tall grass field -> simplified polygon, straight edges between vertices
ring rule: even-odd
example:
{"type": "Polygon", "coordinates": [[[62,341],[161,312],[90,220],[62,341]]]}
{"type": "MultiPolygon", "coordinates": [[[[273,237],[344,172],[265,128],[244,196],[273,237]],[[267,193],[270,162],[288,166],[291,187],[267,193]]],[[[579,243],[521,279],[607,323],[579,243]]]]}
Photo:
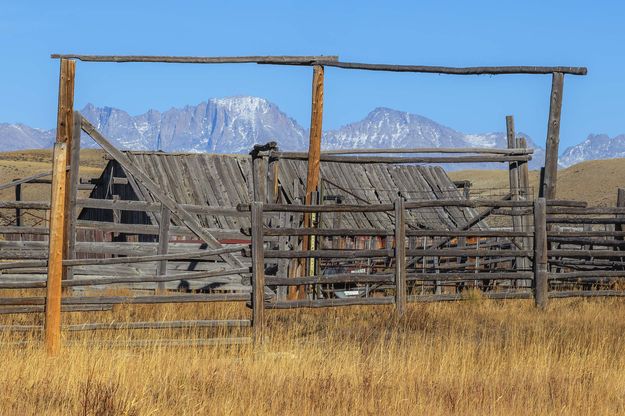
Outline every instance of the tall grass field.
{"type": "MultiPolygon", "coordinates": [[[[488,301],[476,295],[463,302],[409,305],[405,319],[395,320],[392,306],[352,307],[319,310],[267,311],[267,337],[261,345],[171,346],[160,344],[139,348],[124,346],[130,339],[198,339],[248,336],[249,328],[142,330],[114,330],[63,333],[65,347],[59,357],[49,358],[41,347],[41,332],[1,332],[0,415],[274,415],[369,415],[422,414],[426,415],[471,414],[523,415],[562,414],[612,415],[625,413],[625,308],[621,299],[582,300],[574,299],[552,301],[546,312],[536,311],[531,301],[488,301]]],[[[82,322],[121,322],[133,320],[228,319],[249,317],[249,311],[241,304],[207,304],[203,305],[116,306],[113,312],[64,313],[64,324],[82,322]]],[[[1,324],[41,324],[41,315],[0,316],[1,324]]]]}

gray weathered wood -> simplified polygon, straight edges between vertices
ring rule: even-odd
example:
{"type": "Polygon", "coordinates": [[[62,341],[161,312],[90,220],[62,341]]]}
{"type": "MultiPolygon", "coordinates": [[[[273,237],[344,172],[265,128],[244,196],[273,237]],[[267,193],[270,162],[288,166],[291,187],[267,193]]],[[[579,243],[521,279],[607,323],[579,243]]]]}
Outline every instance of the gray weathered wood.
{"type": "Polygon", "coordinates": [[[542,197],[535,200],[534,219],[535,234],[534,243],[534,297],[536,306],[541,309],[546,309],[548,302],[548,264],[547,241],[546,216],[546,207],[545,198],[542,197]]]}
{"type": "Polygon", "coordinates": [[[264,292],[265,286],[264,251],[263,222],[263,203],[256,201],[251,203],[252,245],[252,306],[253,314],[252,319],[255,339],[259,342],[262,342],[264,329],[264,292]]]}
{"type": "Polygon", "coordinates": [[[126,63],[133,62],[156,63],[183,63],[206,64],[243,63],[273,64],[288,65],[310,65],[320,63],[338,61],[338,56],[247,56],[215,57],[179,56],[156,56],[134,55],[91,55],[69,54],[52,54],[51,59],[74,59],[86,62],[105,62],[126,63]]]}
{"type": "MultiPolygon", "coordinates": [[[[334,155],[320,154],[320,161],[325,162],[356,163],[382,163],[403,164],[426,163],[490,163],[518,161],[526,161],[531,160],[531,155],[527,154],[507,155],[482,155],[460,156],[422,156],[418,157],[412,156],[397,157],[389,156],[356,156],[334,155]]],[[[307,153],[301,152],[280,152],[273,152],[272,155],[281,159],[302,160],[307,160],[307,153]]]]}
{"type": "Polygon", "coordinates": [[[561,72],[553,72],[552,81],[548,127],[546,143],[544,176],[539,195],[549,200],[556,198],[557,173],[558,163],[560,122],[561,116],[564,74],[561,72]]]}
{"type": "MultiPolygon", "coordinates": [[[[212,235],[204,230],[198,222],[197,218],[191,214],[174,201],[171,197],[162,192],[160,186],[151,179],[131,162],[128,157],[118,150],[109,142],[83,117],[82,120],[82,129],[121,165],[128,174],[132,175],[134,179],[142,183],[154,197],[170,209],[172,214],[199,237],[205,241],[210,248],[218,248],[222,245],[212,235]]],[[[223,260],[233,267],[238,268],[242,267],[240,260],[229,254],[222,255],[223,260]]]]}
{"type": "MultiPolygon", "coordinates": [[[[157,252],[159,255],[168,254],[169,248],[169,234],[170,222],[171,222],[169,209],[164,205],[162,205],[159,222],[158,250],[157,252]]],[[[167,259],[161,259],[157,265],[157,275],[162,276],[167,274],[167,259]]],[[[157,291],[164,291],[165,287],[164,282],[159,282],[157,286],[157,291]]]]}
{"type": "Polygon", "coordinates": [[[404,316],[406,308],[406,298],[407,294],[406,277],[406,253],[405,216],[404,199],[400,197],[395,200],[395,249],[394,253],[395,267],[395,294],[396,316],[400,317],[404,316]]]}

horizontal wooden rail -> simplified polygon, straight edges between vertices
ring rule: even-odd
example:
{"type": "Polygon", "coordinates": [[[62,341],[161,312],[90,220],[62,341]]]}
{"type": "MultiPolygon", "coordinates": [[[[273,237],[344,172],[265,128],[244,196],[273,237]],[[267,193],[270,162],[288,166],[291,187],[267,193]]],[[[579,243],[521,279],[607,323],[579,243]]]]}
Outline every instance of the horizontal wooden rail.
{"type": "Polygon", "coordinates": [[[180,320],[178,321],[133,322],[114,322],[90,323],[66,325],[61,328],[69,332],[99,330],[130,330],[163,329],[209,328],[220,327],[247,327],[251,326],[251,320],[180,320]]]}
{"type": "Polygon", "coordinates": [[[469,271],[461,273],[444,272],[438,273],[407,273],[407,280],[445,281],[458,281],[481,280],[518,280],[533,279],[533,272],[523,272],[519,271],[515,272],[478,272],[476,273],[469,271]]]}
{"type": "Polygon", "coordinates": [[[370,148],[346,149],[324,150],[320,151],[322,155],[342,155],[365,154],[419,154],[424,153],[479,154],[519,155],[533,154],[535,150],[528,148],[514,148],[510,149],[500,148],[485,148],[481,147],[471,148],[438,148],[434,148],[370,148]]]}
{"type": "Polygon", "coordinates": [[[330,299],[319,299],[309,300],[310,299],[301,300],[268,302],[265,303],[265,309],[281,309],[304,308],[320,308],[345,306],[368,305],[381,305],[394,304],[394,297],[371,297],[367,298],[357,297],[352,298],[346,298],[338,299],[334,298],[330,299]]]}
{"type": "Polygon", "coordinates": [[[151,283],[168,282],[182,280],[192,280],[243,274],[250,273],[249,267],[244,268],[228,269],[223,270],[188,272],[165,275],[145,276],[117,277],[77,278],[71,280],[67,280],[62,282],[63,287],[89,286],[94,285],[122,284],[139,283],[151,283]]]}
{"type": "Polygon", "coordinates": [[[202,250],[198,251],[167,254],[162,254],[143,256],[135,256],[99,259],[80,259],[64,260],[62,265],[67,266],[101,265],[149,262],[167,260],[178,260],[197,259],[231,253],[241,252],[247,246],[236,246],[232,247],[226,247],[218,249],[202,250]]]}
{"type": "MultiPolygon", "coordinates": [[[[152,283],[168,282],[182,280],[194,280],[245,274],[250,273],[249,267],[244,268],[216,270],[214,271],[204,271],[188,272],[165,275],[141,276],[117,277],[119,276],[102,276],[89,278],[77,277],[71,280],[64,280],[61,286],[66,287],[97,286],[115,284],[152,283]]],[[[39,288],[46,288],[46,280],[39,281],[6,282],[0,281],[0,289],[16,289],[39,288]]]]}
{"type": "Polygon", "coordinates": [[[290,278],[286,277],[282,277],[266,276],[265,281],[267,285],[273,285],[292,286],[297,285],[320,284],[354,283],[393,283],[394,279],[394,274],[359,274],[345,273],[345,274],[299,277],[290,278]]]}
{"type": "MultiPolygon", "coordinates": [[[[162,204],[142,201],[118,200],[100,199],[88,198],[86,199],[78,199],[76,202],[77,206],[85,208],[102,209],[113,209],[125,211],[159,212],[162,204]]],[[[184,204],[179,205],[189,212],[198,214],[226,216],[243,216],[235,207],[215,207],[202,205],[184,204]]]]}
{"type": "MultiPolygon", "coordinates": [[[[460,293],[458,294],[443,294],[421,295],[412,295],[407,297],[408,302],[431,302],[454,301],[462,301],[471,300],[473,297],[460,293]]],[[[532,293],[528,292],[517,291],[515,292],[480,292],[478,296],[486,299],[499,300],[532,299],[532,293]]]]}
{"type": "Polygon", "coordinates": [[[621,290],[572,290],[570,291],[550,291],[548,295],[551,298],[559,298],[582,297],[625,297],[625,291],[621,290]]]}
{"type": "Polygon", "coordinates": [[[194,348],[202,346],[210,346],[241,345],[250,344],[254,341],[252,337],[225,337],[222,338],[170,339],[136,339],[122,340],[118,339],[112,340],[82,340],[70,341],[65,344],[68,346],[76,346],[101,349],[102,348],[144,348],[148,347],[152,348],[156,347],[160,348],[171,347],[179,348],[180,347],[190,347],[194,348]]]}
{"type": "MultiPolygon", "coordinates": [[[[323,249],[321,250],[303,250],[299,251],[283,250],[265,250],[264,258],[334,258],[351,259],[373,257],[391,257],[395,255],[392,249],[376,249],[354,250],[339,250],[323,249]]],[[[246,249],[246,255],[249,255],[246,249]]]]}
{"type": "Polygon", "coordinates": [[[612,250],[583,250],[581,249],[575,250],[557,249],[553,249],[548,251],[548,257],[559,257],[582,258],[590,257],[593,258],[616,258],[625,257],[625,252],[616,251],[612,250]]]}
{"type": "Polygon", "coordinates": [[[21,209],[44,210],[50,210],[50,203],[47,201],[0,201],[0,209],[12,209],[16,208],[21,209]]]}
{"type": "Polygon", "coordinates": [[[548,237],[625,237],[625,231],[598,230],[585,231],[581,230],[575,231],[565,230],[567,231],[548,230],[547,233],[548,237]]]}
{"type": "Polygon", "coordinates": [[[546,223],[575,224],[625,224],[625,218],[602,218],[574,217],[562,217],[546,216],[546,223]]]}
{"type": "MultiPolygon", "coordinates": [[[[219,302],[227,302],[250,301],[250,293],[229,293],[219,294],[215,293],[207,294],[201,294],[154,295],[146,296],[93,296],[71,297],[65,297],[61,300],[63,305],[95,305],[104,304],[108,305],[119,304],[152,304],[175,303],[219,302]]],[[[45,305],[45,297],[0,297],[0,305],[5,306],[17,306],[19,305],[28,306],[45,305]]]]}
{"type": "Polygon", "coordinates": [[[571,279],[587,277],[615,278],[625,278],[625,270],[618,271],[608,270],[583,270],[585,271],[565,272],[557,272],[549,273],[549,278],[558,279],[571,279]]]}
{"type": "Polygon", "coordinates": [[[588,237],[568,237],[554,236],[548,235],[548,241],[553,242],[568,244],[587,245],[602,246],[617,247],[625,248],[625,240],[609,239],[588,237]]]}
{"type": "MultiPolygon", "coordinates": [[[[415,164],[420,163],[424,164],[435,163],[492,163],[515,162],[526,162],[531,160],[531,155],[527,154],[515,155],[485,155],[463,156],[423,156],[419,157],[409,156],[400,157],[384,156],[356,156],[328,155],[320,154],[320,162],[355,163],[368,163],[372,164],[376,163],[393,164],[415,164]]],[[[309,154],[305,152],[283,152],[273,151],[272,156],[280,159],[301,160],[307,160],[309,154]]]]}
{"type": "Polygon", "coordinates": [[[409,65],[378,64],[349,62],[339,62],[338,57],[333,55],[323,56],[243,56],[215,57],[179,56],[114,55],[52,54],[51,59],[74,59],[86,62],[106,62],[125,63],[129,62],[152,63],[184,63],[207,64],[236,63],[248,63],[290,65],[321,65],[347,69],[380,71],[399,72],[428,73],[459,75],[489,75],[512,74],[544,74],[559,73],[575,75],[587,75],[587,68],[583,67],[551,66],[493,66],[471,67],[456,67],[409,65]]]}
{"type": "Polygon", "coordinates": [[[421,257],[425,256],[444,257],[511,257],[529,257],[533,256],[533,252],[530,250],[515,250],[503,249],[499,250],[483,249],[467,249],[448,248],[444,249],[410,249],[405,252],[409,256],[416,256],[421,257]]]}
{"type": "MultiPolygon", "coordinates": [[[[95,305],[62,305],[61,310],[63,312],[81,312],[104,311],[109,311],[113,309],[113,305],[109,304],[99,304],[95,305]]],[[[0,315],[9,314],[38,313],[43,313],[45,307],[43,304],[38,306],[18,306],[0,307],[0,315]]]]}
{"type": "Polygon", "coordinates": [[[211,64],[244,63],[300,65],[322,65],[326,63],[338,61],[338,56],[243,56],[217,57],[181,56],[156,56],[134,55],[92,55],[70,54],[52,54],[51,59],[73,59],[88,62],[100,62],[123,63],[137,62],[138,63],[178,63],[211,64]]]}
{"type": "MultiPolygon", "coordinates": [[[[320,205],[265,204],[263,207],[263,212],[294,212],[309,213],[314,212],[318,213],[327,212],[382,212],[394,210],[393,204],[342,204],[320,205]]],[[[533,207],[533,202],[522,200],[516,201],[496,199],[476,199],[472,200],[458,199],[439,199],[437,200],[409,200],[405,202],[405,209],[433,208],[438,207],[466,207],[470,208],[483,207],[507,207],[526,208],[533,207]]],[[[580,201],[558,200],[551,200],[547,202],[548,206],[563,206],[584,207],[587,203],[580,201]]],[[[236,208],[240,211],[250,211],[250,204],[239,204],[236,208]]]]}
{"type": "Polygon", "coordinates": [[[49,228],[40,227],[18,226],[0,226],[0,234],[20,234],[43,235],[49,235],[49,228]]]}
{"type": "MultiPolygon", "coordinates": [[[[338,228],[334,229],[306,228],[264,228],[264,236],[305,236],[309,235],[324,236],[389,236],[394,234],[394,230],[374,229],[356,229],[338,228]]],[[[406,236],[419,237],[531,237],[534,233],[517,231],[493,230],[475,230],[459,231],[437,230],[406,230],[406,236]]],[[[244,234],[248,234],[249,230],[243,230],[244,234]]]]}
{"type": "MultiPolygon", "coordinates": [[[[61,329],[69,332],[99,330],[121,330],[125,329],[134,330],[171,329],[203,328],[226,327],[247,327],[251,326],[251,320],[179,320],[177,321],[155,321],[151,322],[147,321],[143,322],[103,322],[63,325],[61,329]]],[[[44,330],[41,325],[0,325],[0,331],[15,332],[32,332],[44,330]]]]}
{"type": "MultiPolygon", "coordinates": [[[[348,259],[374,257],[393,257],[395,252],[391,249],[381,249],[343,250],[324,249],[320,250],[304,250],[300,251],[284,250],[265,250],[265,258],[335,258],[348,259]]],[[[530,257],[533,253],[529,250],[508,250],[470,249],[412,249],[406,250],[406,255],[411,256],[458,257],[462,256],[467,257],[530,257]]],[[[249,250],[245,249],[246,255],[249,256],[249,250]]]]}
{"type": "Polygon", "coordinates": [[[324,63],[325,66],[336,67],[346,69],[398,72],[429,73],[455,75],[492,75],[515,74],[546,74],[559,73],[575,75],[587,75],[587,68],[583,67],[547,66],[493,66],[471,67],[455,67],[433,66],[401,65],[360,63],[350,62],[338,62],[324,63]]]}
{"type": "Polygon", "coordinates": [[[598,215],[625,214],[625,207],[588,207],[584,208],[566,207],[551,207],[547,209],[547,215],[598,215]]]}
{"type": "MultiPolygon", "coordinates": [[[[148,235],[159,235],[159,227],[155,225],[133,224],[115,223],[100,221],[77,220],[75,225],[79,228],[97,229],[106,232],[118,232],[127,234],[148,235]]],[[[211,228],[201,228],[205,231],[208,232],[216,238],[222,239],[233,238],[242,238],[244,237],[239,230],[217,229],[211,228]]],[[[196,236],[191,230],[184,226],[171,226],[169,233],[172,235],[196,236]]]]}

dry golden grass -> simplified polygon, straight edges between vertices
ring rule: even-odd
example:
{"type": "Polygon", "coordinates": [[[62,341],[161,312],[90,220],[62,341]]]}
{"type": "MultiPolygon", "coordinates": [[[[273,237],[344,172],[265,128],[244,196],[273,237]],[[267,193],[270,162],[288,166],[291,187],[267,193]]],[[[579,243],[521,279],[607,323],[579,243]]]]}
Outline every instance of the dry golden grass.
{"type": "MultiPolygon", "coordinates": [[[[262,346],[111,348],[87,346],[98,339],[129,339],[129,331],[63,335],[78,342],[57,358],[48,358],[33,341],[26,347],[5,345],[14,339],[32,339],[37,335],[3,335],[0,412],[4,414],[174,415],[185,414],[319,414],[336,415],[359,414],[525,414],[617,414],[625,412],[625,309],[621,300],[555,300],[546,313],[537,312],[529,301],[495,302],[475,299],[466,302],[410,305],[406,319],[395,322],[392,307],[366,307],[268,312],[268,338],[262,346]]],[[[75,322],[79,320],[212,318],[246,317],[249,312],[242,306],[214,305],[155,306],[120,306],[112,313],[67,314],[75,322]]],[[[135,338],[190,338],[225,335],[208,330],[133,332],[135,338]]]]}
{"type": "MultiPolygon", "coordinates": [[[[261,345],[206,347],[106,347],[107,342],[134,339],[196,339],[248,335],[249,329],[210,329],[142,331],[105,331],[63,334],[66,347],[60,357],[50,358],[41,350],[41,333],[0,333],[0,414],[93,415],[276,414],[284,415],[411,414],[445,415],[450,414],[588,414],[625,414],[625,308],[621,299],[553,301],[545,314],[535,310],[530,301],[489,302],[474,296],[467,302],[409,305],[406,319],[395,321],[392,307],[365,307],[267,312],[267,341],[261,345]]],[[[192,319],[245,319],[250,313],[244,306],[223,304],[186,305],[118,306],[112,312],[64,313],[64,323],[192,319]]],[[[586,199],[592,204],[614,204],[617,186],[625,184],[625,169],[622,160],[587,162],[559,172],[559,198],[586,199]]],[[[0,155],[0,176],[6,180],[49,169],[49,155],[41,151],[0,155]]],[[[506,187],[506,171],[464,171],[450,174],[455,179],[471,179],[476,187],[506,187]]],[[[0,316],[0,324],[42,324],[42,315],[0,316]]],[[[89,168],[94,176],[104,164],[100,154],[94,153],[89,168]]],[[[537,184],[537,175],[532,173],[532,184],[537,184]]],[[[43,199],[36,194],[26,199],[43,199]]]]}

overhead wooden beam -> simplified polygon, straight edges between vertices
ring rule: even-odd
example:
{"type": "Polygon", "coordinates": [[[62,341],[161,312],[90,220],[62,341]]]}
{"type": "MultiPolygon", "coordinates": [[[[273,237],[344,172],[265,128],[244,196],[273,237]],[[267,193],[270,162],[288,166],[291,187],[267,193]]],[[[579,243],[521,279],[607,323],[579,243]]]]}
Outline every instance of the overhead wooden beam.
{"type": "Polygon", "coordinates": [[[74,59],[86,62],[106,62],[125,63],[132,62],[165,63],[184,63],[207,64],[240,63],[274,64],[279,65],[324,65],[347,69],[400,72],[430,73],[460,75],[488,75],[511,74],[549,74],[557,72],[575,75],[587,75],[587,67],[549,66],[493,66],[471,67],[456,67],[409,65],[378,64],[349,62],[338,62],[339,57],[334,55],[324,56],[247,56],[215,57],[181,56],[114,55],[51,54],[51,59],[74,59]]]}
{"type": "MultiPolygon", "coordinates": [[[[83,117],[82,120],[82,129],[121,165],[127,173],[144,186],[155,198],[169,209],[174,217],[181,221],[186,226],[196,235],[207,243],[210,248],[221,248],[222,246],[217,239],[203,229],[194,215],[190,213],[179,204],[161,190],[161,187],[157,184],[146,174],[131,162],[129,158],[123,153],[117,149],[97,131],[97,129],[83,117]]],[[[239,259],[230,254],[224,254],[220,257],[232,267],[239,268],[244,267],[239,259]]]]}
{"type": "Polygon", "coordinates": [[[576,75],[587,75],[587,68],[583,67],[569,67],[559,66],[555,67],[537,66],[494,66],[472,67],[454,67],[432,66],[402,65],[376,64],[348,62],[338,62],[332,62],[324,63],[325,66],[338,67],[338,68],[379,71],[400,72],[429,73],[457,75],[491,75],[514,74],[547,74],[558,73],[576,75]]]}
{"type": "Polygon", "coordinates": [[[558,164],[559,139],[564,75],[561,71],[553,74],[552,81],[548,127],[546,143],[546,150],[543,181],[541,184],[540,196],[549,199],[556,199],[557,172],[558,164]]]}
{"type": "Polygon", "coordinates": [[[66,180],[67,152],[67,144],[63,142],[57,142],[54,147],[53,166],[53,182],[51,188],[51,207],[47,286],[47,292],[45,300],[45,341],[46,351],[51,355],[56,355],[60,352],[61,344],[61,305],[64,250],[66,246],[64,241],[65,227],[66,180]]]}
{"type": "Polygon", "coordinates": [[[308,65],[327,62],[336,62],[339,56],[252,56],[210,57],[184,56],[155,56],[133,55],[90,55],[68,54],[52,54],[51,59],[75,59],[87,62],[103,62],[126,63],[133,62],[156,63],[184,63],[207,64],[242,63],[308,65]]]}

